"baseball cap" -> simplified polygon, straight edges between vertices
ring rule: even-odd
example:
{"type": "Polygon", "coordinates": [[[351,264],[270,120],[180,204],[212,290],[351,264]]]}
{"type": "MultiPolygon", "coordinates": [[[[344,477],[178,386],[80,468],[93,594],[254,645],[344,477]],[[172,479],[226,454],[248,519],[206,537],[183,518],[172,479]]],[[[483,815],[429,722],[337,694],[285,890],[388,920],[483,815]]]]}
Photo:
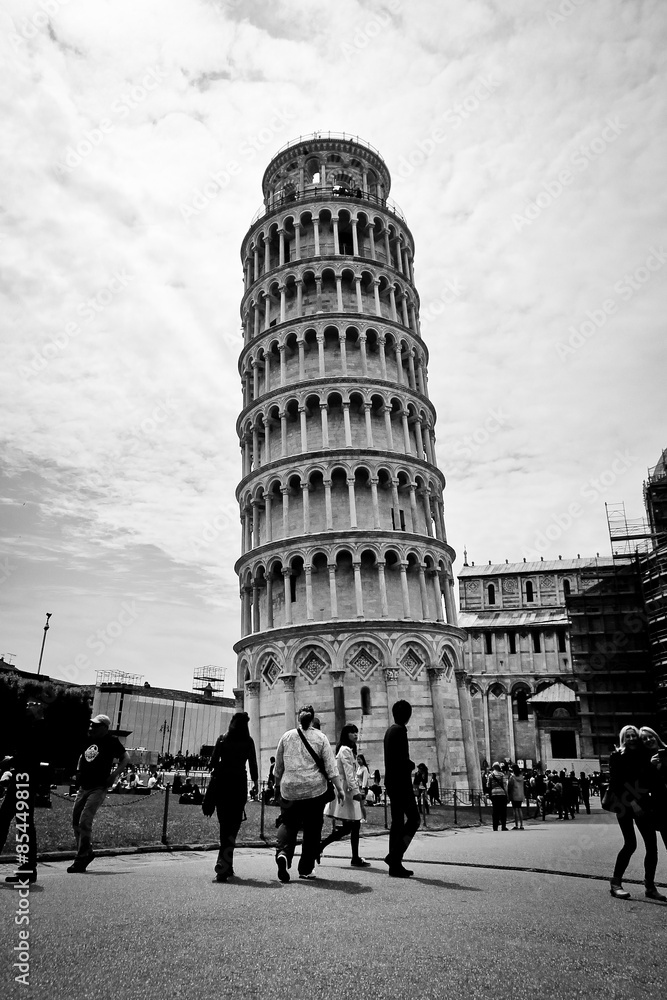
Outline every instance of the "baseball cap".
{"type": "Polygon", "coordinates": [[[99,714],[89,720],[91,724],[106,725],[104,726],[111,727],[111,721],[109,717],[103,714],[99,714]]]}

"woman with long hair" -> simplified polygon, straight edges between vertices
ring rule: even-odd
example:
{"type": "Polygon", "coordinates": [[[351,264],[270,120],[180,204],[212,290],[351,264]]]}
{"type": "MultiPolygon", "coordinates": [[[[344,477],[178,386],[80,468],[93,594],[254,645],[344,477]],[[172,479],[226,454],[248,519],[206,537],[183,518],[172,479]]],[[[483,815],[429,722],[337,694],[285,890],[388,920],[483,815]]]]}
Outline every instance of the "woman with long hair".
{"type": "Polygon", "coordinates": [[[367,762],[363,754],[358,753],[356,759],[357,763],[356,776],[363,802],[365,802],[368,792],[370,780],[370,773],[367,762]]]}
{"type": "Polygon", "coordinates": [[[635,824],[643,839],[646,851],[644,860],[645,880],[645,895],[651,899],[665,901],[665,897],[655,887],[655,875],[657,864],[657,838],[651,815],[651,790],[656,785],[655,772],[651,765],[649,752],[643,747],[638,728],[629,724],[621,730],[619,738],[620,746],[610,754],[610,770],[609,797],[623,836],[624,842],[617,858],[610,884],[610,892],[615,898],[628,899],[631,894],[622,887],[622,879],[637,845],[635,824]]]}
{"type": "Polygon", "coordinates": [[[653,811],[656,826],[667,848],[667,746],[654,729],[645,726],[640,728],[639,733],[642,744],[649,754],[651,766],[655,769],[656,783],[652,791],[653,811]]]}
{"type": "Polygon", "coordinates": [[[241,712],[233,714],[227,733],[218,738],[210,762],[211,779],[202,808],[206,816],[211,816],[215,808],[220,827],[220,847],[215,867],[215,882],[223,883],[235,874],[233,868],[234,850],[248,795],[246,764],[248,765],[253,791],[257,793],[258,769],[254,742],[250,736],[247,713],[241,712]]]}
{"type": "Polygon", "coordinates": [[[352,724],[346,724],[342,729],[336,749],[336,760],[345,796],[342,804],[337,800],[330,802],[325,809],[325,815],[341,822],[340,827],[334,826],[330,835],[320,842],[320,857],[327,845],[350,835],[352,854],[351,867],[367,867],[371,864],[359,856],[360,825],[363,817],[362,804],[362,796],[357,778],[357,752],[358,728],[352,724]]]}

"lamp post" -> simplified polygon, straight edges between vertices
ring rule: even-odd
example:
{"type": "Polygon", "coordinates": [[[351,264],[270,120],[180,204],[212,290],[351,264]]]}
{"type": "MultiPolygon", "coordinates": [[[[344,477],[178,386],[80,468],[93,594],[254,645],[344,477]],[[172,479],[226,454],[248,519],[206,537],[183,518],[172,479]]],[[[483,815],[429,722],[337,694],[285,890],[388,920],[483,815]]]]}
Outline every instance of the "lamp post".
{"type": "Polygon", "coordinates": [[[169,732],[171,727],[167,724],[167,720],[165,719],[162,725],[159,727],[159,731],[162,732],[162,743],[161,756],[165,755],[164,754],[164,745],[165,741],[166,733],[169,732]]]}
{"type": "Polygon", "coordinates": [[[49,620],[52,615],[51,613],[46,613],[46,623],[43,630],[44,634],[41,647],[39,662],[38,666],[37,677],[40,674],[42,661],[46,639],[47,632],[49,628],[49,620]]]}

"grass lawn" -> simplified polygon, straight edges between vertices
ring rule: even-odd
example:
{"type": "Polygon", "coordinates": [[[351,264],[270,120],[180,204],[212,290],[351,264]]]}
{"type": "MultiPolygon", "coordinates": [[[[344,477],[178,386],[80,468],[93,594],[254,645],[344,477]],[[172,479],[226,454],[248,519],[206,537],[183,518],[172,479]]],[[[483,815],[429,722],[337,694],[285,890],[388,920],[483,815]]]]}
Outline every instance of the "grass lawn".
{"type": "MultiPolygon", "coordinates": [[[[93,832],[94,848],[99,849],[160,845],[162,836],[165,793],[153,792],[149,796],[109,795],[96,816],[93,832]]],[[[75,851],[71,820],[73,799],[66,797],[67,786],[60,786],[51,793],[52,809],[38,808],[35,812],[38,849],[39,854],[62,851],[75,851]]],[[[167,834],[169,844],[173,846],[191,844],[212,845],[217,843],[219,831],[216,817],[206,818],[198,805],[179,805],[177,796],[170,795],[167,834]]],[[[239,844],[261,842],[261,807],[259,803],[248,801],[246,809],[247,820],[241,826],[239,844]]],[[[434,807],[427,818],[425,828],[432,831],[453,828],[453,809],[446,807],[434,807]]],[[[384,830],[384,807],[367,807],[367,824],[362,825],[362,836],[384,830]]],[[[264,831],[266,843],[275,843],[277,807],[265,806],[264,831]]],[[[460,809],[458,817],[459,827],[478,825],[478,810],[460,809]]],[[[11,828],[1,858],[13,857],[13,829],[11,828]]],[[[325,832],[329,830],[330,821],[325,819],[325,832]]]]}

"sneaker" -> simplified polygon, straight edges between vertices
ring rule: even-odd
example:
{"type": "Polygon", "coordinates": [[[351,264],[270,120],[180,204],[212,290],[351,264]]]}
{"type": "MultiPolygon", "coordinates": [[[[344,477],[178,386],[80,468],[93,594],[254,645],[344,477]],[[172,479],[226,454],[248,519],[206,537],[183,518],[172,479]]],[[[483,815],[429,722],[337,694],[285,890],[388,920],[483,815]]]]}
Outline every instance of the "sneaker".
{"type": "Polygon", "coordinates": [[[371,863],[360,857],[359,856],[358,858],[353,858],[350,863],[352,867],[370,867],[371,863]]]}
{"type": "Polygon", "coordinates": [[[299,879],[304,880],[312,881],[317,879],[316,875],[312,873],[305,874],[303,873],[299,873],[299,879]]]}
{"type": "Polygon", "coordinates": [[[281,854],[278,855],[276,860],[278,872],[278,879],[282,882],[287,884],[290,880],[290,875],[288,869],[287,855],[281,854]]]}
{"type": "Polygon", "coordinates": [[[615,898],[626,899],[631,898],[631,894],[627,891],[623,889],[621,882],[613,882],[612,880],[610,887],[610,892],[615,898]]]}
{"type": "Polygon", "coordinates": [[[86,865],[79,861],[75,861],[66,869],[67,873],[86,873],[86,865]]]}

